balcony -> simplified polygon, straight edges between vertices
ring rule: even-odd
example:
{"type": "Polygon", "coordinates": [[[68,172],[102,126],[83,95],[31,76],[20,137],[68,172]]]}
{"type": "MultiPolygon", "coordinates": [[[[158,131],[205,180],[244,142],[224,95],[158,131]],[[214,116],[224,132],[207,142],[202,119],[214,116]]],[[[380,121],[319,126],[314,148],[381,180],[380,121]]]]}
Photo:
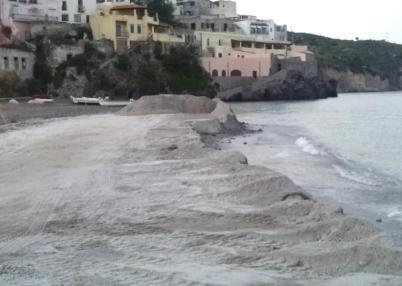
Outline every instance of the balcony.
{"type": "Polygon", "coordinates": [[[34,8],[18,7],[13,7],[11,11],[11,17],[16,21],[26,22],[45,21],[57,21],[60,19],[51,11],[46,11],[43,9],[34,8]],[[52,12],[49,15],[48,12],[52,12]]]}
{"type": "Polygon", "coordinates": [[[128,38],[129,36],[128,32],[124,31],[116,31],[116,37],[121,38],[128,38]]]}

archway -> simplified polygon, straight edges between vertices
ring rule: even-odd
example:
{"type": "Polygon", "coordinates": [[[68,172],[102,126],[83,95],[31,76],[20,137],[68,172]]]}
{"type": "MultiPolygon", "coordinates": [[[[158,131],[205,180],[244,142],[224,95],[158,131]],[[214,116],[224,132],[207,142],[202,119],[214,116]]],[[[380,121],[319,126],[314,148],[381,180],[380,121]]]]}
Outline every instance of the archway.
{"type": "Polygon", "coordinates": [[[215,77],[219,76],[219,74],[218,70],[213,70],[212,72],[212,76],[215,77]]]}
{"type": "Polygon", "coordinates": [[[238,77],[242,76],[242,74],[240,70],[234,70],[231,72],[231,76],[234,77],[238,77]]]}

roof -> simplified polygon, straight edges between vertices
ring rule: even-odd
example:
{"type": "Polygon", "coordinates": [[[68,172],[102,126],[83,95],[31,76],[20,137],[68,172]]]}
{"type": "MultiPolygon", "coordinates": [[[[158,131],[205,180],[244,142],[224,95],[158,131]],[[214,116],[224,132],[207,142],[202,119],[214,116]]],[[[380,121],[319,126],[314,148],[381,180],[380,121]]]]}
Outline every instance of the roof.
{"type": "Polygon", "coordinates": [[[115,5],[111,6],[110,10],[120,10],[137,9],[147,9],[147,7],[143,5],[135,4],[113,4],[115,5]]]}

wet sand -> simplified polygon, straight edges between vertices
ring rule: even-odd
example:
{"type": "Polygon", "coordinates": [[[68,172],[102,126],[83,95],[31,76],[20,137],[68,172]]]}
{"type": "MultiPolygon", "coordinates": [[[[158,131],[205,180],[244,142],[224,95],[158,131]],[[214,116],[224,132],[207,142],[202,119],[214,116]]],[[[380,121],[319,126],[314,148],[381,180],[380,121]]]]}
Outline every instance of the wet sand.
{"type": "Polygon", "coordinates": [[[248,165],[245,157],[237,152],[218,151],[204,144],[191,125],[201,117],[187,114],[126,116],[105,114],[46,121],[39,125],[29,126],[0,134],[0,277],[0,285],[278,285],[334,285],[402,285],[402,247],[374,226],[344,215],[341,208],[314,201],[287,177],[267,168],[248,165]]]}

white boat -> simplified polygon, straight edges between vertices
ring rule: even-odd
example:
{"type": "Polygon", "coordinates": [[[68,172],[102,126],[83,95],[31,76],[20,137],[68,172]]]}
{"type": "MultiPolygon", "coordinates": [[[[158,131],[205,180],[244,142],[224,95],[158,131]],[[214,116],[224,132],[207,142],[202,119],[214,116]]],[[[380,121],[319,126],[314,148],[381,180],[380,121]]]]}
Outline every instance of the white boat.
{"type": "Polygon", "coordinates": [[[134,100],[126,101],[115,101],[106,99],[104,100],[100,100],[99,104],[102,106],[110,106],[123,107],[128,105],[133,102],[134,102],[134,100]]]}
{"type": "Polygon", "coordinates": [[[80,97],[75,97],[71,96],[70,98],[72,103],[75,104],[95,105],[99,105],[101,99],[99,98],[80,97]]]}
{"type": "Polygon", "coordinates": [[[50,103],[54,103],[54,100],[53,99],[41,98],[35,98],[33,99],[28,101],[28,104],[41,104],[50,103]]]}

